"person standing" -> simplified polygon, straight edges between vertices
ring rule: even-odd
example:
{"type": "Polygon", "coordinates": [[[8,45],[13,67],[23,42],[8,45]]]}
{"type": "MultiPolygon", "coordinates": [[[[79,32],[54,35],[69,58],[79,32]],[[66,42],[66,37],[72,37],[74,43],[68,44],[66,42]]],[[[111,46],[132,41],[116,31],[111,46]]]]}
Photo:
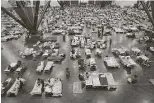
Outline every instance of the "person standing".
{"type": "Polygon", "coordinates": [[[103,39],[104,28],[103,23],[101,29],[102,27],[102,37],[103,39]]]}
{"type": "Polygon", "coordinates": [[[98,39],[100,36],[100,32],[98,28],[98,39]]]}
{"type": "Polygon", "coordinates": [[[44,92],[44,79],[41,79],[42,87],[42,92],[44,92]]]}
{"type": "Polygon", "coordinates": [[[110,38],[110,48],[112,44],[112,38],[110,38]]]}
{"type": "Polygon", "coordinates": [[[23,81],[21,79],[20,82],[20,87],[22,90],[24,83],[23,85],[23,81]]]}
{"type": "Polygon", "coordinates": [[[66,38],[65,40],[65,34],[63,34],[63,40],[65,43],[66,38]]]}

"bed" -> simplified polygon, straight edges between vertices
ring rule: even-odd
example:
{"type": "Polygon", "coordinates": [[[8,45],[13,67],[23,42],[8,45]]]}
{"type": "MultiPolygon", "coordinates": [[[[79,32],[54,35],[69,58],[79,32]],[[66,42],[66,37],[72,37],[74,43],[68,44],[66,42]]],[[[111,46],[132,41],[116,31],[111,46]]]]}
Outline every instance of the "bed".
{"type": "Polygon", "coordinates": [[[135,27],[131,26],[129,27],[131,31],[135,32],[139,30],[135,27]]]}
{"type": "Polygon", "coordinates": [[[129,63],[134,66],[136,65],[136,62],[129,56],[127,56],[128,60],[129,63]]]}
{"type": "Polygon", "coordinates": [[[31,92],[30,91],[31,96],[40,95],[42,95],[42,90],[43,86],[41,82],[37,80],[36,81],[33,88],[31,92]]]}
{"type": "Polygon", "coordinates": [[[95,58],[90,58],[89,61],[89,66],[96,65],[96,63],[95,58]]]}
{"type": "Polygon", "coordinates": [[[125,53],[127,56],[129,53],[129,49],[123,46],[120,46],[120,47],[125,53]]]}
{"type": "Polygon", "coordinates": [[[41,55],[45,58],[49,56],[49,50],[45,50],[43,54],[41,55]]]}
{"type": "Polygon", "coordinates": [[[108,90],[112,89],[116,89],[116,84],[112,74],[110,73],[105,73],[108,84],[108,90]]]}
{"type": "Polygon", "coordinates": [[[18,67],[16,70],[17,73],[20,73],[26,70],[26,67],[18,67]]]}
{"type": "Polygon", "coordinates": [[[85,49],[86,58],[87,57],[91,57],[91,50],[89,49],[85,49]]]}
{"type": "Polygon", "coordinates": [[[126,36],[129,38],[135,38],[135,34],[133,33],[126,33],[126,36]]]}
{"type": "Polygon", "coordinates": [[[12,78],[9,78],[5,80],[1,85],[1,95],[5,95],[5,94],[12,84],[13,80],[12,78]]]}
{"type": "Polygon", "coordinates": [[[71,51],[70,56],[72,59],[76,59],[77,57],[77,52],[75,50],[73,54],[71,51]]]}
{"type": "Polygon", "coordinates": [[[107,79],[105,73],[99,73],[99,79],[102,86],[103,87],[107,87],[108,86],[107,79]]]}
{"type": "Polygon", "coordinates": [[[101,49],[97,48],[96,51],[96,55],[101,56],[102,52],[101,49]]]}
{"type": "Polygon", "coordinates": [[[41,61],[37,67],[36,72],[42,72],[44,68],[44,61],[41,61]]]}
{"type": "Polygon", "coordinates": [[[125,33],[125,31],[120,28],[114,28],[115,32],[118,33],[125,33]]]}
{"type": "Polygon", "coordinates": [[[93,87],[92,76],[88,76],[90,77],[85,80],[86,88],[86,89],[91,88],[93,87]]]}
{"type": "Polygon", "coordinates": [[[44,69],[44,72],[50,72],[52,67],[54,67],[54,62],[52,61],[48,61],[44,69]]]}
{"type": "Polygon", "coordinates": [[[101,87],[101,84],[99,78],[99,73],[95,73],[95,72],[90,75],[92,75],[92,79],[93,85],[94,88],[101,87]]]}
{"type": "Polygon", "coordinates": [[[32,48],[26,48],[23,53],[23,56],[27,56],[32,55],[32,53],[34,49],[32,48]]]}
{"type": "Polygon", "coordinates": [[[54,34],[60,34],[64,31],[63,30],[59,30],[57,29],[52,32],[54,34]]]}
{"type": "Polygon", "coordinates": [[[59,52],[59,49],[53,49],[53,51],[51,55],[54,56],[58,56],[59,52]]]}
{"type": "Polygon", "coordinates": [[[16,61],[18,62],[13,62],[8,65],[8,67],[3,71],[6,73],[10,73],[10,72],[15,70],[16,69],[21,65],[21,61],[16,61]]]}
{"type": "Polygon", "coordinates": [[[54,84],[52,88],[53,97],[61,97],[62,95],[62,83],[60,79],[56,79],[54,82],[54,84]]]}
{"type": "Polygon", "coordinates": [[[5,73],[9,73],[10,72],[16,68],[17,63],[11,63],[4,71],[5,73]]]}
{"type": "Polygon", "coordinates": [[[76,59],[80,57],[81,56],[80,51],[80,50],[76,48],[72,50],[70,54],[70,56],[72,59],[76,59]],[[74,50],[74,54],[73,52],[74,50]]]}
{"type": "Polygon", "coordinates": [[[96,44],[97,44],[97,47],[101,49],[105,49],[107,46],[107,45],[106,41],[102,40],[98,40],[96,44]]]}
{"type": "Polygon", "coordinates": [[[145,66],[151,66],[153,63],[153,61],[150,61],[148,57],[144,55],[139,55],[141,56],[137,56],[136,60],[139,64],[140,63],[145,66]]]}
{"type": "Polygon", "coordinates": [[[105,57],[104,59],[104,63],[105,63],[107,67],[112,68],[120,68],[120,65],[114,57],[105,57]]]}
{"type": "Polygon", "coordinates": [[[139,57],[138,55],[136,59],[138,60],[145,61],[149,61],[149,58],[144,55],[140,55],[139,57]]]}
{"type": "Polygon", "coordinates": [[[74,36],[71,42],[71,46],[79,46],[80,40],[79,42],[79,37],[75,36],[74,36]]]}
{"type": "Polygon", "coordinates": [[[142,53],[140,49],[136,47],[132,47],[134,48],[131,48],[132,53],[136,55],[138,55],[142,53]]]}
{"type": "Polygon", "coordinates": [[[14,83],[11,87],[7,92],[7,96],[17,96],[18,93],[21,86],[21,83],[25,84],[23,83],[25,83],[25,79],[21,78],[17,79],[16,79],[14,83]]]}
{"type": "Polygon", "coordinates": [[[125,51],[124,51],[120,48],[113,48],[112,51],[112,53],[118,55],[116,56],[121,55],[125,55],[125,51]]]}
{"type": "Polygon", "coordinates": [[[52,78],[50,79],[43,84],[45,84],[44,91],[46,96],[52,96],[52,88],[54,84],[55,80],[56,79],[52,78]]]}
{"type": "Polygon", "coordinates": [[[129,50],[126,48],[122,46],[118,47],[120,48],[114,48],[112,49],[112,53],[118,56],[121,55],[121,56],[125,56],[129,55],[129,50]]]}
{"type": "Polygon", "coordinates": [[[91,42],[89,45],[90,50],[91,49],[94,49],[95,47],[95,42],[91,42]]]}
{"type": "Polygon", "coordinates": [[[121,63],[126,67],[131,68],[135,66],[137,64],[133,61],[135,60],[132,60],[130,56],[119,56],[121,63]]]}
{"type": "Polygon", "coordinates": [[[96,62],[94,58],[91,58],[89,61],[90,70],[93,71],[95,71],[97,68],[96,62]]]}

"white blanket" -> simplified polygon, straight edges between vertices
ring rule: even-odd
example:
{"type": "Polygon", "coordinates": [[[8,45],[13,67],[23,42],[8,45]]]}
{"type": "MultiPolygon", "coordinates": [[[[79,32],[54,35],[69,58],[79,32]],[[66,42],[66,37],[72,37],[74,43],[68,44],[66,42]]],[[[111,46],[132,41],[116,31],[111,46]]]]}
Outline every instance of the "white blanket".
{"type": "Polygon", "coordinates": [[[38,72],[39,72],[43,71],[44,65],[44,61],[41,61],[38,66],[36,70],[38,72]]]}
{"type": "Polygon", "coordinates": [[[108,85],[109,86],[112,88],[116,88],[116,84],[113,77],[111,73],[105,73],[107,79],[108,85]]]}
{"type": "Polygon", "coordinates": [[[105,57],[104,60],[105,62],[106,60],[107,66],[112,67],[119,67],[120,65],[119,64],[114,57],[105,57]]]}
{"type": "Polygon", "coordinates": [[[137,64],[133,61],[135,60],[131,60],[133,59],[129,56],[119,56],[121,61],[123,65],[129,66],[133,66],[137,64]]]}
{"type": "Polygon", "coordinates": [[[136,47],[133,47],[131,50],[132,52],[137,53],[141,53],[141,50],[136,47]]]}
{"type": "Polygon", "coordinates": [[[149,58],[144,55],[140,55],[142,56],[137,56],[137,59],[142,59],[144,61],[149,61],[149,58]]]}
{"type": "Polygon", "coordinates": [[[48,81],[44,84],[46,85],[44,89],[45,92],[48,93],[52,93],[52,87],[54,84],[55,79],[53,78],[51,78],[49,83],[48,81]]]}
{"type": "Polygon", "coordinates": [[[86,86],[92,86],[93,85],[92,81],[92,77],[90,75],[89,77],[86,81],[86,86]]]}
{"type": "Polygon", "coordinates": [[[33,96],[34,95],[38,95],[42,94],[42,84],[40,84],[42,83],[38,84],[38,80],[36,80],[35,84],[31,92],[29,93],[33,96]]]}
{"type": "Polygon", "coordinates": [[[60,80],[56,80],[54,83],[52,90],[54,91],[52,91],[53,95],[54,96],[62,96],[62,82],[60,80]]]}
{"type": "Polygon", "coordinates": [[[96,50],[96,54],[101,54],[103,52],[101,50],[97,48],[96,50]]]}
{"type": "Polygon", "coordinates": [[[45,71],[50,71],[50,70],[54,63],[53,61],[48,61],[44,70],[45,71]]]}
{"type": "Polygon", "coordinates": [[[20,67],[16,69],[16,72],[21,72],[23,68],[21,67],[20,67]]]}
{"type": "Polygon", "coordinates": [[[21,78],[18,79],[20,80],[16,79],[16,80],[9,90],[7,91],[7,95],[14,94],[16,96],[17,95],[20,88],[20,82],[21,80],[24,84],[25,80],[21,78]]]}
{"type": "Polygon", "coordinates": [[[99,74],[97,73],[92,73],[92,80],[94,88],[95,87],[97,87],[101,86],[101,84],[99,78],[99,74]]]}
{"type": "Polygon", "coordinates": [[[86,49],[85,51],[86,55],[91,55],[91,50],[90,49],[86,49]]]}

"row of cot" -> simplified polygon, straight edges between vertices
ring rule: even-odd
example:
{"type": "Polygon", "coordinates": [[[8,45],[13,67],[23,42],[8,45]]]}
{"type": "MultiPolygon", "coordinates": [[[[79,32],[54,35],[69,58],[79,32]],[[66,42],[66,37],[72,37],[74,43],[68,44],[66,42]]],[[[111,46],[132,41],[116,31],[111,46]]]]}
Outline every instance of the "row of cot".
{"type": "MultiPolygon", "coordinates": [[[[30,91],[31,96],[35,96],[42,95],[43,92],[43,90],[46,96],[61,97],[62,95],[62,81],[60,79],[56,78],[52,78],[50,79],[46,80],[48,81],[44,81],[41,79],[37,79],[31,92],[30,91]]],[[[20,90],[24,85],[26,81],[25,79],[21,78],[16,78],[15,82],[13,84],[13,80],[12,78],[8,78],[7,80],[2,83],[1,90],[1,95],[4,96],[4,95],[9,96],[17,96],[20,90]]]]}
{"type": "Polygon", "coordinates": [[[106,88],[109,90],[114,89],[118,88],[117,87],[114,79],[112,73],[107,72],[109,73],[104,73],[92,72],[90,73],[89,71],[87,78],[85,80],[86,89],[95,88],[96,88],[100,89],[105,87],[106,88]]]}
{"type": "Polygon", "coordinates": [[[58,78],[54,79],[56,78],[52,78],[48,79],[47,81],[45,81],[41,79],[37,79],[31,92],[30,91],[31,96],[41,96],[43,92],[44,92],[46,96],[61,97],[62,95],[62,81],[58,78]]]}

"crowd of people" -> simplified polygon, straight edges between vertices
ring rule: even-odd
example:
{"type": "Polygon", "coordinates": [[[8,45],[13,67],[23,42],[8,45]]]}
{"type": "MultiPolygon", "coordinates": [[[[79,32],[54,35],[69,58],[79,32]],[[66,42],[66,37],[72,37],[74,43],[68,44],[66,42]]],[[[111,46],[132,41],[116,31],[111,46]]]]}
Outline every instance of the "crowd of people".
{"type": "MultiPolygon", "coordinates": [[[[55,35],[57,36],[58,34],[62,35],[63,42],[64,44],[67,40],[68,41],[66,37],[70,37],[70,43],[72,43],[67,45],[70,46],[72,51],[68,51],[73,55],[77,55],[77,53],[80,49],[85,50],[85,56],[90,55],[90,59],[91,59],[90,63],[88,65],[95,68],[94,71],[97,71],[97,66],[95,61],[95,57],[92,57],[92,53],[90,53],[96,49],[99,49],[101,51],[99,57],[104,58],[100,56],[104,53],[101,52],[106,49],[107,42],[108,44],[111,50],[112,50],[113,40],[115,38],[112,38],[113,33],[120,33],[123,35],[127,33],[134,33],[134,34],[140,31],[144,31],[146,35],[141,35],[144,37],[149,35],[146,33],[147,29],[151,33],[153,33],[151,25],[147,16],[145,12],[132,7],[128,7],[122,8],[118,6],[114,5],[111,5],[104,8],[96,7],[92,6],[88,7],[65,7],[65,9],[60,11],[60,7],[52,7],[48,8],[48,9],[41,24],[39,29],[38,29],[41,33],[41,39],[36,39],[38,43],[34,43],[32,48],[26,48],[24,52],[19,51],[19,54],[24,60],[26,56],[33,56],[35,59],[32,60],[36,60],[36,55],[41,57],[45,57],[41,60],[46,61],[44,60],[50,61],[52,56],[54,59],[59,57],[61,62],[66,59],[65,58],[65,53],[59,53],[62,47],[61,48],[60,43],[56,38],[56,42],[54,41],[48,40],[43,38],[49,33],[51,38],[55,35]],[[109,40],[103,41],[106,35],[111,37],[109,40]],[[97,40],[92,38],[94,34],[96,36],[97,40]],[[90,32],[85,31],[86,28],[90,29],[90,32]],[[99,46],[104,44],[106,46],[101,48],[101,46],[99,46]],[[37,50],[34,49],[38,46],[37,50]],[[100,45],[98,42],[100,42],[101,41],[100,45]],[[76,48],[77,47],[76,51],[74,48],[76,48]],[[83,42],[83,46],[82,48],[82,44],[83,42]]],[[[122,48],[116,50],[116,52],[119,57],[121,62],[126,61],[130,62],[130,58],[133,62],[131,56],[121,54],[119,53],[124,51],[124,48],[120,47],[122,48]]],[[[134,75],[130,78],[128,78],[128,82],[132,83],[136,83],[138,78],[138,75],[134,75]]],[[[68,79],[71,77],[71,73],[70,68],[66,67],[65,74],[66,72],[66,76],[68,79]]],[[[44,86],[44,80],[39,78],[38,79],[39,85],[40,83],[44,86]]],[[[30,34],[29,35],[27,30],[27,34],[26,39],[32,38],[30,34]]],[[[151,41],[150,43],[154,43],[154,38],[149,38],[147,39],[151,41]]],[[[29,42],[26,40],[24,40],[24,45],[27,45],[29,42]]],[[[87,78],[89,78],[87,70],[85,70],[85,72],[87,76],[87,78]]],[[[126,68],[128,64],[130,67],[131,63],[127,63],[126,64],[126,68]]],[[[130,70],[128,74],[131,74],[131,69],[129,68],[127,69],[130,70]]],[[[82,67],[86,68],[87,64],[86,66],[79,65],[82,67]]],[[[83,75],[79,74],[79,78],[83,77],[81,76],[83,75]]],[[[84,58],[83,56],[79,55],[79,57],[84,58]]],[[[125,66],[125,62],[122,64],[125,66]]],[[[44,66],[43,64],[42,68],[43,70],[44,66]]],[[[23,86],[22,82],[20,86],[23,86]]],[[[139,38],[134,38],[137,39],[141,39],[139,38]]],[[[88,61],[87,57],[86,60],[88,61]]],[[[144,55],[144,53],[141,54],[144,55]]],[[[67,49],[69,48],[64,48],[67,49]]],[[[56,65],[55,61],[54,62],[56,65]]],[[[43,88],[42,91],[43,93],[43,88]]]]}

